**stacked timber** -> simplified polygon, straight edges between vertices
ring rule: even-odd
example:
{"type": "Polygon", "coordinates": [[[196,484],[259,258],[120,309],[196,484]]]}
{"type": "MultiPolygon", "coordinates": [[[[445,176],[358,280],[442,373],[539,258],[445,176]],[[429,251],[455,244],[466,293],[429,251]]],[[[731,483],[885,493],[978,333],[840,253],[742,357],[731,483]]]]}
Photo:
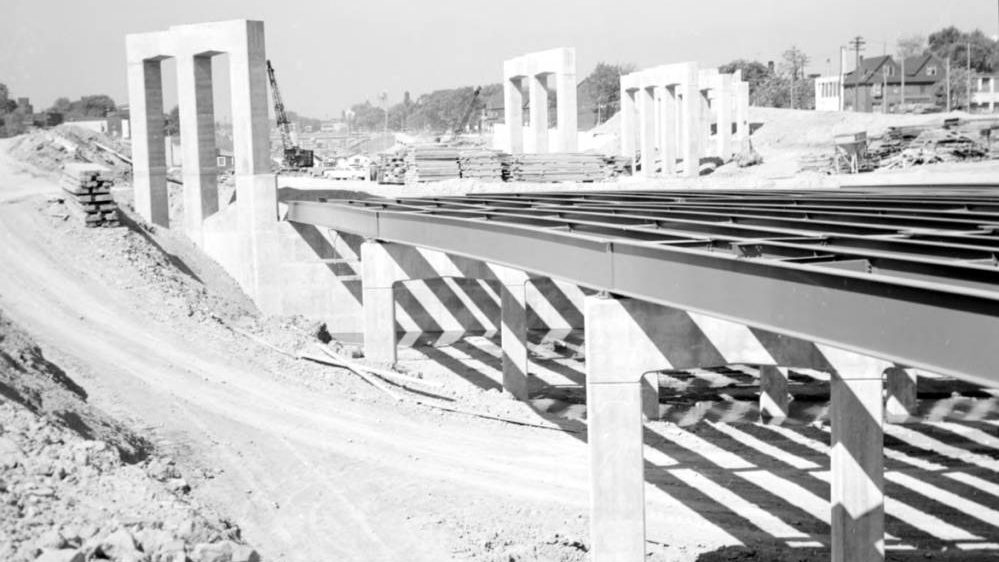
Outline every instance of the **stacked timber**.
{"type": "Polygon", "coordinates": [[[516,154],[509,157],[508,174],[508,181],[527,182],[592,182],[604,180],[606,176],[604,157],[598,154],[574,153],[550,153],[546,154],[516,154]]]}
{"type": "Polygon", "coordinates": [[[379,184],[401,184],[405,183],[407,168],[406,159],[404,153],[379,154],[378,181],[379,184]]]}
{"type": "Polygon", "coordinates": [[[110,191],[113,183],[111,172],[106,168],[87,163],[69,163],[64,166],[60,182],[62,189],[68,195],[65,200],[68,208],[81,218],[87,227],[95,227],[102,226],[115,227],[120,225],[117,206],[113,199],[110,191]]]}
{"type": "Polygon", "coordinates": [[[613,179],[622,176],[631,175],[630,169],[631,163],[630,158],[618,155],[603,155],[602,160],[604,165],[605,175],[605,179],[613,179]]]}
{"type": "Polygon", "coordinates": [[[459,154],[457,149],[438,145],[414,145],[409,150],[406,156],[406,183],[427,182],[455,179],[460,178],[460,171],[458,162],[459,154]]]}
{"type": "Polygon", "coordinates": [[[470,178],[485,181],[504,181],[504,159],[509,156],[499,151],[481,149],[460,150],[458,160],[461,178],[470,178]]]}

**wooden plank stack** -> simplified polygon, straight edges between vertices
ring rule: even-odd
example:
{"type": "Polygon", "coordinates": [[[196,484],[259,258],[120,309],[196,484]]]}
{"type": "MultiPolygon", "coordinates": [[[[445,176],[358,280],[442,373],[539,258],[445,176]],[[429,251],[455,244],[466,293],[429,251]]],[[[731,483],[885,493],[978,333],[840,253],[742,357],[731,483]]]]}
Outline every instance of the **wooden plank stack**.
{"type": "Polygon", "coordinates": [[[60,182],[61,187],[68,195],[65,200],[68,208],[83,219],[84,223],[87,227],[96,227],[100,226],[115,227],[120,225],[117,206],[113,199],[110,191],[113,181],[110,170],[100,166],[88,163],[69,163],[64,166],[60,182]]]}
{"type": "Polygon", "coordinates": [[[450,147],[445,147],[437,145],[414,145],[409,150],[406,157],[406,183],[441,181],[460,178],[460,171],[458,161],[459,154],[457,149],[450,147]]]}
{"type": "Polygon", "coordinates": [[[504,180],[504,160],[510,156],[498,151],[482,149],[468,149],[459,151],[459,166],[461,177],[489,181],[499,182],[504,180]]]}
{"type": "Polygon", "coordinates": [[[379,155],[379,163],[378,184],[401,184],[405,183],[407,168],[405,157],[402,153],[392,153],[379,155]]]}
{"type": "Polygon", "coordinates": [[[592,182],[604,180],[606,176],[604,157],[598,154],[574,153],[550,153],[546,154],[516,154],[509,157],[508,177],[509,181],[528,182],[592,182]]]}

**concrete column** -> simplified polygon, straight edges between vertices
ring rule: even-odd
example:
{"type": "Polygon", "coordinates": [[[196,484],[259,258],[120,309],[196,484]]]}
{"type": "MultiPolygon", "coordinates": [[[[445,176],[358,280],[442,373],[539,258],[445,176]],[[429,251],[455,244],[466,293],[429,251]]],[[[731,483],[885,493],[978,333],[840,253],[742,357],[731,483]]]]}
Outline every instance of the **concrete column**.
{"type": "Polygon", "coordinates": [[[248,264],[241,282],[251,295],[259,308],[266,314],[275,314],[281,311],[281,288],[280,268],[276,266],[280,259],[277,231],[277,188],[275,175],[271,171],[266,62],[263,21],[245,21],[245,30],[233,43],[233,48],[230,52],[231,109],[235,163],[236,202],[243,263],[248,264]]]}
{"type": "Polygon", "coordinates": [[[724,74],[719,76],[719,87],[716,92],[715,99],[717,106],[717,136],[716,140],[717,144],[718,156],[726,161],[731,158],[732,152],[732,125],[734,114],[733,108],[734,88],[731,75],[724,74]]]}
{"type": "Polygon", "coordinates": [[[891,367],[885,371],[886,379],[886,420],[895,423],[902,423],[917,415],[917,391],[918,375],[916,370],[897,367],[891,367]]]}
{"type": "Polygon", "coordinates": [[[761,365],[760,370],[760,416],[763,421],[779,424],[788,417],[791,398],[788,389],[788,370],[771,365],[761,365]]]}
{"type": "Polygon", "coordinates": [[[199,246],[203,245],[203,220],[218,211],[217,166],[216,162],[215,125],[213,102],[212,62],[210,56],[192,56],[188,54],[177,57],[178,87],[178,100],[183,158],[184,228],[189,238],[199,246]]]}
{"type": "Polygon", "coordinates": [[[591,545],[592,561],[601,562],[606,560],[639,561],[645,558],[643,425],[642,418],[642,370],[654,367],[642,365],[642,351],[633,347],[640,341],[630,341],[624,337],[633,331],[635,322],[622,300],[597,296],[587,296],[584,303],[588,433],[591,479],[591,545]]]}
{"type": "Polygon", "coordinates": [[[509,151],[514,154],[523,153],[523,97],[519,77],[514,77],[504,80],[504,115],[509,141],[509,151]]]}
{"type": "Polygon", "coordinates": [[[686,72],[685,80],[681,87],[681,113],[683,117],[681,139],[681,149],[684,162],[684,176],[689,177],[697,177],[699,173],[701,150],[701,138],[702,120],[700,108],[701,96],[698,84],[698,73],[696,65],[689,65],[686,72]]]}
{"type": "Polygon", "coordinates": [[[571,61],[566,61],[565,66],[567,71],[571,68],[572,72],[556,73],[557,118],[558,134],[558,141],[555,148],[559,152],[576,152],[578,148],[577,85],[575,71],[575,65],[574,50],[566,57],[571,57],[571,61]]]}
{"type": "Polygon", "coordinates": [[[503,390],[518,400],[525,401],[529,398],[528,379],[529,363],[527,341],[527,323],[526,278],[519,281],[503,281],[501,285],[501,334],[503,385],[503,390]]]}
{"type": "Polygon", "coordinates": [[[644,419],[648,421],[658,420],[660,417],[660,404],[659,395],[660,391],[659,376],[657,372],[644,374],[641,379],[641,389],[642,411],[644,419]]]}
{"type": "Polygon", "coordinates": [[[544,154],[549,152],[548,135],[548,100],[547,77],[546,73],[528,77],[529,83],[529,100],[530,122],[533,130],[535,141],[534,153],[544,154]]]}
{"type": "Polygon", "coordinates": [[[638,91],[640,147],[641,155],[642,175],[646,177],[654,177],[656,172],[655,127],[654,93],[652,88],[643,87],[638,91]]]}
{"type": "Polygon", "coordinates": [[[398,267],[383,245],[375,241],[365,241],[361,246],[362,292],[363,312],[363,346],[365,358],[381,363],[394,364],[397,358],[395,316],[394,283],[399,280],[398,267]]]}
{"type": "Polygon", "coordinates": [[[635,98],[636,92],[622,87],[621,94],[621,149],[622,155],[631,160],[634,169],[636,130],[637,111],[635,98]]]}
{"type": "Polygon", "coordinates": [[[836,562],[884,560],[883,405],[882,392],[884,363],[857,356],[846,368],[836,365],[838,371],[831,376],[831,452],[832,560],[836,562]]]}
{"type": "Polygon", "coordinates": [[[736,139],[741,150],[742,143],[748,139],[750,135],[749,126],[749,86],[747,82],[738,81],[735,85],[735,109],[736,131],[736,139]]]}
{"type": "Polygon", "coordinates": [[[665,85],[661,90],[661,108],[660,121],[661,133],[659,140],[660,152],[663,163],[662,167],[664,175],[673,175],[676,170],[676,102],[674,89],[665,85]]]}
{"type": "Polygon", "coordinates": [[[128,80],[132,145],[134,202],[137,212],[149,223],[169,227],[168,196],[166,181],[166,157],[163,120],[163,97],[161,63],[157,60],[128,61],[128,80]]]}

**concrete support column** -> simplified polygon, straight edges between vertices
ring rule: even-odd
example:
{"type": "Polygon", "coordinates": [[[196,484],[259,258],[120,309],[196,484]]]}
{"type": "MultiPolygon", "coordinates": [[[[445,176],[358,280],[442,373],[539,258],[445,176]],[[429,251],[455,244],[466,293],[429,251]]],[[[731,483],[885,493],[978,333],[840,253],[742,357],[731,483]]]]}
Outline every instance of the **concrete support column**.
{"type": "Polygon", "coordinates": [[[719,157],[726,161],[731,158],[732,150],[731,146],[732,132],[734,91],[731,75],[725,74],[719,76],[719,86],[715,96],[717,120],[717,135],[716,142],[719,157]]]}
{"type": "Polygon", "coordinates": [[[701,105],[701,96],[698,84],[698,74],[696,65],[691,65],[687,73],[686,79],[683,84],[680,102],[683,118],[681,140],[681,147],[684,164],[684,176],[689,177],[697,177],[699,173],[701,150],[701,132],[702,126],[701,105]]]}
{"type": "Polygon", "coordinates": [[[885,371],[886,379],[886,420],[895,423],[902,423],[917,415],[917,391],[918,375],[916,370],[897,367],[891,367],[885,371]]]}
{"type": "Polygon", "coordinates": [[[281,285],[279,256],[276,176],[271,171],[269,128],[268,78],[265,65],[266,59],[263,21],[245,21],[246,29],[244,37],[234,44],[230,53],[231,109],[235,163],[235,176],[238,223],[243,252],[242,259],[248,266],[241,283],[253,297],[259,308],[266,314],[275,314],[281,311],[281,285]]]}
{"type": "Polygon", "coordinates": [[[641,379],[641,389],[642,411],[644,419],[648,421],[658,420],[660,417],[660,404],[659,395],[660,389],[658,372],[654,372],[643,375],[641,379]]]}
{"type": "Polygon", "coordinates": [[[636,124],[637,112],[635,97],[636,95],[636,90],[629,90],[622,87],[621,96],[621,149],[622,155],[631,160],[634,171],[635,157],[636,124]]]}
{"type": "Polygon", "coordinates": [[[662,161],[662,170],[665,175],[673,175],[676,170],[676,103],[674,89],[668,86],[663,86],[660,93],[661,99],[660,123],[661,133],[659,137],[659,144],[662,161]]]}
{"type": "Polygon", "coordinates": [[[127,64],[132,144],[134,203],[137,212],[149,223],[169,227],[168,196],[166,181],[166,157],[163,121],[163,94],[161,64],[159,59],[131,61],[127,64]]]}
{"type": "Polygon", "coordinates": [[[654,93],[652,88],[642,88],[638,91],[640,147],[641,155],[642,175],[646,177],[655,177],[656,171],[655,128],[654,93]]]}
{"type": "Polygon", "coordinates": [[[514,154],[523,153],[523,97],[521,86],[520,77],[514,77],[504,81],[504,117],[509,139],[509,151],[514,154]]]}
{"type": "Polygon", "coordinates": [[[735,84],[735,109],[736,131],[736,139],[741,150],[742,143],[749,139],[750,134],[749,127],[749,84],[738,80],[735,84]]]}
{"type": "Polygon", "coordinates": [[[788,370],[771,365],[762,365],[759,372],[760,376],[760,416],[762,421],[779,424],[788,418],[791,398],[788,389],[788,370]]]}
{"type": "Polygon", "coordinates": [[[528,77],[529,83],[529,103],[530,121],[535,140],[534,153],[540,154],[549,153],[548,128],[548,103],[549,99],[546,73],[528,77]]]}
{"type": "Polygon", "coordinates": [[[557,152],[576,152],[578,148],[577,86],[575,70],[574,50],[566,57],[571,57],[571,61],[565,61],[564,69],[572,69],[572,73],[568,72],[556,73],[556,89],[558,140],[556,147],[557,152]]]}
{"type": "Polygon", "coordinates": [[[178,83],[178,99],[183,157],[184,229],[189,238],[199,246],[203,245],[203,220],[218,211],[217,166],[216,162],[215,125],[213,102],[212,62],[210,56],[197,56],[185,55],[177,58],[178,83]]]}
{"type": "Polygon", "coordinates": [[[365,358],[374,361],[394,365],[397,358],[397,337],[395,325],[395,312],[394,283],[400,279],[397,265],[382,243],[375,241],[365,241],[361,246],[363,329],[363,346],[365,358]]]}
{"type": "MultiPolygon", "coordinates": [[[[832,560],[836,562],[884,560],[883,400],[882,396],[884,363],[854,355],[846,365],[836,361],[831,361],[838,371],[831,376],[831,452],[832,560]]],[[[843,356],[853,355],[843,352],[843,356]]]]}
{"type": "Polygon", "coordinates": [[[503,280],[501,286],[501,336],[503,383],[503,390],[518,400],[525,401],[529,398],[528,380],[529,364],[527,340],[526,276],[519,280],[503,280]]]}
{"type": "Polygon", "coordinates": [[[606,560],[639,561],[645,558],[643,425],[642,416],[642,370],[652,366],[642,367],[641,339],[633,341],[626,337],[634,331],[635,322],[624,300],[599,296],[587,296],[585,300],[585,350],[586,360],[588,437],[591,475],[591,514],[590,523],[592,561],[601,562],[606,560]]]}

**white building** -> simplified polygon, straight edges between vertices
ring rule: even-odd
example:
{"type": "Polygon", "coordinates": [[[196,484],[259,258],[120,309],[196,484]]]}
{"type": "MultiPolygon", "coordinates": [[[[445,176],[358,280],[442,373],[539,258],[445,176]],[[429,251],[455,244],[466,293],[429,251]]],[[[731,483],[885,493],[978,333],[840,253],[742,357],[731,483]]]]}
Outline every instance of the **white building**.
{"type": "Polygon", "coordinates": [[[842,77],[834,75],[817,78],[815,81],[815,109],[818,111],[843,111],[843,94],[842,77]]]}

